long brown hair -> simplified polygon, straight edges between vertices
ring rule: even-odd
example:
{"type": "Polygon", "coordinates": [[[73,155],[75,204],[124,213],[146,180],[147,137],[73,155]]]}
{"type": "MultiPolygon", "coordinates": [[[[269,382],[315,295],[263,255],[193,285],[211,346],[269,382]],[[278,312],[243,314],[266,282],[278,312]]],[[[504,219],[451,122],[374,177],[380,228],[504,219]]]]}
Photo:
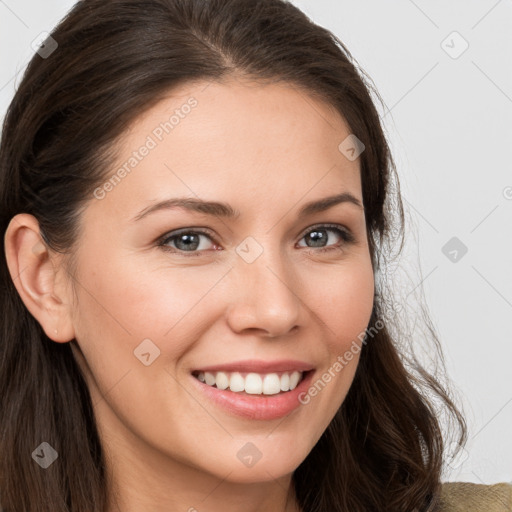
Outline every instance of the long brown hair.
{"type": "MultiPolygon", "coordinates": [[[[361,179],[370,251],[376,278],[393,241],[404,232],[404,215],[396,172],[371,93],[373,86],[340,40],[308,19],[300,10],[283,0],[85,0],[78,2],[50,35],[59,44],[45,47],[54,54],[33,56],[6,115],[0,147],[0,235],[14,215],[23,212],[36,216],[46,246],[72,257],[79,235],[80,214],[96,187],[105,181],[113,161],[115,144],[130,122],[180,84],[196,80],[219,81],[236,73],[255,80],[283,81],[335,107],[367,149],[361,154],[361,179]]],[[[439,418],[439,403],[458,429],[460,445],[467,439],[465,422],[440,380],[399,349],[385,313],[383,292],[376,286],[373,312],[355,378],[346,398],[322,437],[294,473],[293,482],[299,503],[304,512],[436,510],[442,472],[444,443],[439,418]]],[[[2,235],[0,275],[0,502],[7,512],[104,512],[108,494],[105,461],[88,390],[68,344],[52,342],[21,301],[7,267],[2,235]],[[44,472],[32,461],[31,453],[45,440],[63,456],[44,472]]]]}

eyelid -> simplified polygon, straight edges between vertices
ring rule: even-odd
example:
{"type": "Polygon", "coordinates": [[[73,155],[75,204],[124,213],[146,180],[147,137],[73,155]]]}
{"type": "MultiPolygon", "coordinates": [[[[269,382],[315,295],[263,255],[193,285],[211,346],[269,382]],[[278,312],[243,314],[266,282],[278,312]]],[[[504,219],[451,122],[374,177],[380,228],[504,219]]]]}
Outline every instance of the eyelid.
{"type": "Polygon", "coordinates": [[[159,240],[164,240],[172,237],[177,236],[183,233],[191,233],[191,232],[203,234],[210,236],[213,238],[217,235],[210,228],[197,226],[192,226],[188,227],[180,228],[170,231],[166,233],[161,237],[159,237],[159,240]]]}
{"type": "Polygon", "coordinates": [[[337,229],[341,231],[344,231],[347,235],[351,235],[352,231],[347,227],[342,224],[324,223],[319,223],[311,226],[310,226],[304,230],[302,232],[299,237],[300,240],[303,237],[308,233],[316,229],[320,228],[337,229]]]}

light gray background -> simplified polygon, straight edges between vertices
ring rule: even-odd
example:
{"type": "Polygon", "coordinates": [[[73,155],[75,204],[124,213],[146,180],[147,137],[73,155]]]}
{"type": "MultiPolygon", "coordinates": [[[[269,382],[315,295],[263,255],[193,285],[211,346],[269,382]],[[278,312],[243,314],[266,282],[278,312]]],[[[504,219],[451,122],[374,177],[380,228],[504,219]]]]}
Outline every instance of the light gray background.
{"type": "MultiPolygon", "coordinates": [[[[424,289],[431,315],[443,345],[449,372],[464,406],[470,430],[466,451],[445,471],[445,480],[460,480],[482,483],[512,480],[512,265],[512,37],[512,2],[504,0],[459,0],[455,1],[397,0],[383,2],[378,0],[294,0],[295,4],[316,22],[331,30],[343,41],[365,71],[370,75],[386,104],[381,110],[396,161],[408,218],[408,240],[403,259],[403,268],[421,266],[409,272],[409,282],[402,285],[408,289],[424,289]],[[454,262],[441,251],[451,237],[457,237],[469,250],[454,262]],[[469,46],[460,56],[465,40],[469,46]]],[[[32,52],[31,43],[40,33],[51,29],[75,2],[70,0],[0,0],[0,114],[2,118],[32,52]]]]}

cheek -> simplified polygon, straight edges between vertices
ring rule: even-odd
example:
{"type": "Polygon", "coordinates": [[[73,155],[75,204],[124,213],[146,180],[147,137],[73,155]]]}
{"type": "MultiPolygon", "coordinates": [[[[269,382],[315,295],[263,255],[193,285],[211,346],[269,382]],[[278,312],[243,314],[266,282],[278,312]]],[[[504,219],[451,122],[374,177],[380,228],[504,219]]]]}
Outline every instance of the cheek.
{"type": "Polygon", "coordinates": [[[359,336],[366,330],[372,311],[374,299],[374,281],[373,270],[369,259],[356,262],[349,267],[340,269],[339,273],[332,273],[325,278],[323,282],[318,283],[316,303],[320,306],[317,310],[326,330],[327,337],[330,341],[331,351],[345,351],[351,344],[353,340],[360,340],[359,336]]]}
{"type": "Polygon", "coordinates": [[[372,313],[374,298],[374,277],[370,259],[366,261],[360,261],[340,271],[336,276],[332,274],[329,282],[324,282],[323,293],[318,296],[318,302],[321,306],[319,314],[324,329],[326,354],[327,359],[323,368],[324,372],[317,377],[323,382],[318,383],[317,389],[330,388],[337,398],[333,400],[331,394],[330,405],[332,415],[341,404],[350,387],[358,365],[362,344],[372,313]]]}
{"type": "MultiPolygon", "coordinates": [[[[142,438],[145,432],[155,431],[154,424],[169,425],[172,420],[171,412],[164,406],[169,398],[178,395],[180,388],[175,381],[175,368],[212,322],[212,307],[220,302],[215,300],[215,288],[225,271],[201,271],[199,267],[188,269],[165,269],[133,264],[129,265],[110,264],[117,258],[105,258],[102,264],[83,267],[79,280],[87,285],[79,289],[78,326],[76,337],[85,359],[76,354],[88,384],[93,403],[98,404],[97,413],[107,425],[118,425],[110,410],[142,438]]],[[[163,431],[157,433],[163,440],[169,434],[163,431]]]]}
{"type": "Polygon", "coordinates": [[[215,300],[215,287],[225,273],[227,269],[201,267],[161,268],[135,258],[129,263],[119,264],[122,258],[111,257],[103,259],[103,263],[95,265],[93,261],[81,270],[79,280],[87,285],[78,289],[79,294],[77,339],[82,340],[84,354],[88,350],[94,360],[99,352],[103,354],[98,364],[99,368],[108,370],[107,360],[116,361],[117,368],[126,368],[135,362],[134,351],[144,340],[149,339],[171,361],[179,357],[210,323],[214,307],[220,303],[215,300]]]}

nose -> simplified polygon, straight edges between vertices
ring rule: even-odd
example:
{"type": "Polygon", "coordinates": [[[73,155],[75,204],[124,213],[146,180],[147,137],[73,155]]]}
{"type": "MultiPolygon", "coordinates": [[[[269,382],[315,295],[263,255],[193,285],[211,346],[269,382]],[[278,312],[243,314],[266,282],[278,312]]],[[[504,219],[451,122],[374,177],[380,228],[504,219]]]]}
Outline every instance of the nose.
{"type": "Polygon", "coordinates": [[[270,337],[279,337],[287,335],[298,328],[303,307],[303,302],[292,284],[297,284],[297,280],[289,266],[277,258],[270,258],[267,250],[262,255],[254,262],[248,263],[240,259],[231,273],[233,292],[231,298],[231,303],[227,313],[227,321],[233,331],[239,333],[246,331],[254,331],[263,336],[270,337]]]}

